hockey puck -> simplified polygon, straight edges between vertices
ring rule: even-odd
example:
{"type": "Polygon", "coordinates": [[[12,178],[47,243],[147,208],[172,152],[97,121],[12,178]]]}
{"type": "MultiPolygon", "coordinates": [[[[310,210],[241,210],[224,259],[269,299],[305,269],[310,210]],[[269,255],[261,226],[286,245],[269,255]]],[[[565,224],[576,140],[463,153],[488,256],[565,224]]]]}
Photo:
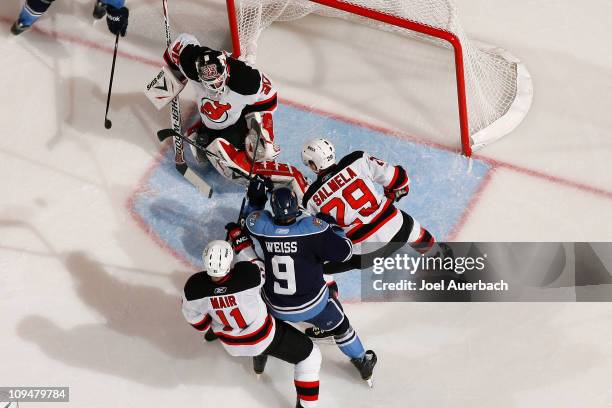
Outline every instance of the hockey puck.
{"type": "Polygon", "coordinates": [[[112,127],[112,123],[109,119],[105,119],[105,123],[104,125],[106,129],[110,129],[112,127]]]}

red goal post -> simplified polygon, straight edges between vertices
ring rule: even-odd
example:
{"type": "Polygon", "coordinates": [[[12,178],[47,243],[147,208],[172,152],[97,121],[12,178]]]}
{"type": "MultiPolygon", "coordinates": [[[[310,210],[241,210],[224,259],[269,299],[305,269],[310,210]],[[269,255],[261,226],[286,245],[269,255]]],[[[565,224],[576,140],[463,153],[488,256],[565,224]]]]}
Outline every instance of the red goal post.
{"type": "MultiPolygon", "coordinates": [[[[472,118],[477,117],[477,107],[469,107],[468,88],[466,77],[465,55],[463,42],[468,42],[460,27],[455,29],[459,34],[448,29],[436,27],[429,22],[418,21],[365,6],[373,0],[353,0],[349,1],[335,0],[276,0],[279,3],[304,2],[308,1],[353,15],[358,16],[393,27],[404,29],[446,42],[454,53],[454,58],[457,93],[459,123],[462,151],[468,157],[472,155],[474,144],[478,149],[513,130],[523,119],[530,107],[533,91],[530,75],[521,62],[503,49],[485,46],[487,55],[496,55],[507,60],[509,64],[514,64],[516,72],[516,89],[514,93],[513,100],[499,117],[492,120],[484,126],[479,125],[476,132],[474,126],[470,127],[470,108],[475,112],[472,118]],[[476,135],[480,135],[480,139],[476,139],[476,135]]],[[[234,56],[240,58],[244,44],[241,35],[241,21],[239,21],[239,10],[236,6],[237,1],[241,7],[243,0],[226,0],[234,56]]],[[[400,0],[405,3],[419,1],[423,3],[443,3],[454,11],[454,6],[451,0],[400,0]]],[[[271,4],[274,0],[246,0],[252,5],[257,3],[264,4],[271,4]]],[[[259,34],[255,35],[255,41],[259,34]]]]}

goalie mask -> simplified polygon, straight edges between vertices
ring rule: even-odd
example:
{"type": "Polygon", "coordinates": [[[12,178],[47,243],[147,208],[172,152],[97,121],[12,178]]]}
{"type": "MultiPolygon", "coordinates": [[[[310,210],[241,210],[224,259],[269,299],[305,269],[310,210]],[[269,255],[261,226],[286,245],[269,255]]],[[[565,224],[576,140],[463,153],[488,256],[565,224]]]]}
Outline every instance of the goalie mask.
{"type": "Polygon", "coordinates": [[[213,50],[209,50],[199,55],[196,59],[196,69],[201,83],[207,91],[208,91],[213,95],[219,96],[225,92],[226,83],[229,73],[226,56],[225,53],[213,50]]]}

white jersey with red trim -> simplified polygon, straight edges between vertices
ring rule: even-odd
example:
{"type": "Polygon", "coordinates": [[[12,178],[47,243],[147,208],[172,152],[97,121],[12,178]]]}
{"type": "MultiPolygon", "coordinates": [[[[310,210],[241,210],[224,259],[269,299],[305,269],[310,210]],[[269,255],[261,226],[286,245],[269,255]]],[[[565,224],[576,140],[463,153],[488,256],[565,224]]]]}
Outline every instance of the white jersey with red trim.
{"type": "Polygon", "coordinates": [[[227,58],[229,77],[223,94],[217,95],[211,93],[200,83],[195,64],[196,57],[209,47],[203,47],[193,35],[183,33],[176,38],[164,53],[164,60],[182,82],[188,79],[196,92],[196,99],[201,120],[205,127],[216,130],[224,129],[238,122],[242,115],[251,112],[275,111],[277,103],[277,93],[271,82],[263,73],[244,62],[228,56],[227,58]]]}
{"type": "Polygon", "coordinates": [[[260,290],[264,282],[263,273],[263,265],[260,261],[254,262],[236,262],[229,274],[222,280],[214,283],[205,272],[200,272],[191,276],[185,286],[182,307],[183,314],[188,322],[198,331],[205,332],[211,327],[228,353],[233,356],[255,356],[261,354],[271,343],[274,337],[276,327],[274,318],[269,314],[260,294],[260,290]]]}
{"type": "Polygon", "coordinates": [[[372,253],[377,247],[376,245],[363,246],[364,243],[385,243],[390,241],[401,228],[403,221],[402,215],[393,205],[394,200],[382,193],[377,185],[383,186],[385,190],[391,192],[409,187],[409,179],[404,169],[400,166],[391,165],[362,151],[356,151],[346,156],[322,174],[318,175],[317,180],[310,185],[303,197],[302,204],[312,215],[322,212],[333,216],[354,244],[354,254],[372,253]]]}

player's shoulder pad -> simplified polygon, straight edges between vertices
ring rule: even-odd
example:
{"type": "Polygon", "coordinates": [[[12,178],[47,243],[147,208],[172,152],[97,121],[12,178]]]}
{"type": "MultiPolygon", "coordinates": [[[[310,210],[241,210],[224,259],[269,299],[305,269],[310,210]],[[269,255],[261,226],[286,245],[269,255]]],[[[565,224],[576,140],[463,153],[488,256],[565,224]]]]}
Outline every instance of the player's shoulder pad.
{"type": "Polygon", "coordinates": [[[199,77],[197,71],[195,62],[198,56],[204,50],[210,49],[207,47],[203,47],[198,45],[192,44],[188,44],[182,49],[180,56],[180,64],[183,71],[188,78],[194,81],[199,81],[199,77]]]}
{"type": "Polygon", "coordinates": [[[233,268],[231,280],[232,286],[238,285],[240,287],[235,287],[234,292],[248,289],[257,286],[261,283],[262,276],[259,267],[254,263],[246,261],[236,262],[233,268]]]}
{"type": "Polygon", "coordinates": [[[364,151],[355,151],[343,157],[338,163],[338,169],[342,169],[350,165],[361,158],[366,154],[364,151]]]}
{"type": "Polygon", "coordinates": [[[206,273],[202,271],[194,274],[188,279],[184,287],[184,293],[186,300],[190,301],[194,300],[201,299],[208,296],[213,292],[212,287],[212,283],[206,273]]]}
{"type": "Polygon", "coordinates": [[[261,85],[261,75],[259,71],[240,60],[228,56],[227,60],[229,68],[229,76],[228,85],[231,90],[242,95],[253,95],[258,93],[261,85]]]}
{"type": "Polygon", "coordinates": [[[307,215],[301,215],[297,220],[292,229],[292,235],[310,235],[317,234],[321,233],[325,231],[329,228],[329,224],[322,220],[313,216],[307,215]]]}
{"type": "Polygon", "coordinates": [[[268,235],[274,227],[273,218],[269,211],[263,210],[258,210],[250,213],[246,219],[245,224],[249,233],[256,235],[268,235]]]}

